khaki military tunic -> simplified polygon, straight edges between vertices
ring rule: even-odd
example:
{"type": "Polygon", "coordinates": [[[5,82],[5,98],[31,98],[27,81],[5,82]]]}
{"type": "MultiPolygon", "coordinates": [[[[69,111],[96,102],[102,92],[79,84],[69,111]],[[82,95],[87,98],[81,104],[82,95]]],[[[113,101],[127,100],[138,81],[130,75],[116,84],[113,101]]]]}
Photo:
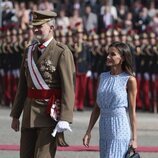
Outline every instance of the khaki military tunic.
{"type": "MultiPolygon", "coordinates": [[[[37,67],[45,81],[51,89],[56,88],[61,88],[61,109],[60,116],[59,120],[67,121],[71,123],[73,118],[74,95],[75,66],[72,54],[68,47],[63,44],[58,42],[54,38],[46,48],[41,56],[38,59],[38,46],[36,46],[33,52],[33,58],[37,67]]],[[[27,97],[27,88],[35,88],[29,72],[27,58],[28,48],[24,55],[22,63],[20,77],[19,84],[17,92],[10,116],[17,118],[21,116],[23,110],[22,128],[43,127],[49,127],[53,125],[54,121],[47,113],[46,115],[46,110],[47,102],[37,99],[32,99],[27,97]]]]}

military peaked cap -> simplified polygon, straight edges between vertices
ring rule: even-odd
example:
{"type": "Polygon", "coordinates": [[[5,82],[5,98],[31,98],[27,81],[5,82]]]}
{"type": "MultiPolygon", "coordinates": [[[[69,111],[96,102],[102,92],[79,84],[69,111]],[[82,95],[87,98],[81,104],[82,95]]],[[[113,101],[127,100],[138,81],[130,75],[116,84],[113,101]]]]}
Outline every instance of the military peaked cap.
{"type": "Polygon", "coordinates": [[[34,26],[41,25],[49,21],[57,16],[57,13],[50,11],[45,11],[41,10],[43,11],[35,11],[33,12],[33,16],[32,25],[34,26]]]}

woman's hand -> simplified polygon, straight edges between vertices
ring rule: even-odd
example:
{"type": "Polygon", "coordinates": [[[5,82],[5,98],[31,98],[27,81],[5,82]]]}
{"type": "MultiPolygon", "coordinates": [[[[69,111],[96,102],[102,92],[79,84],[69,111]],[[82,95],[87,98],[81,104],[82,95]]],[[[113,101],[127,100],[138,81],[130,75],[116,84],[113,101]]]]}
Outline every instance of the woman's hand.
{"type": "Polygon", "coordinates": [[[135,140],[131,140],[130,142],[130,146],[134,149],[138,148],[137,147],[137,141],[135,140]]]}
{"type": "Polygon", "coordinates": [[[98,105],[96,103],[95,105],[91,114],[91,115],[88,127],[86,131],[86,133],[84,137],[83,138],[83,144],[85,147],[89,147],[89,145],[91,137],[91,132],[96,122],[97,121],[100,114],[100,109],[98,105]]]}
{"type": "Polygon", "coordinates": [[[85,136],[83,138],[83,144],[85,147],[89,147],[90,140],[91,138],[91,134],[85,134],[85,136]]]}

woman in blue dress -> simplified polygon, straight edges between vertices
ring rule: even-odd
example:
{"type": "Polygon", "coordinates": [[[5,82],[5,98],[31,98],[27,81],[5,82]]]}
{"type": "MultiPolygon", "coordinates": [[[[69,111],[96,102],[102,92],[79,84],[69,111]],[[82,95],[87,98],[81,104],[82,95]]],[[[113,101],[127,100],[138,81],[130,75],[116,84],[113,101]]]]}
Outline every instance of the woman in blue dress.
{"type": "Polygon", "coordinates": [[[89,123],[88,128],[85,135],[83,139],[83,144],[88,148],[91,136],[91,131],[100,115],[99,126],[99,133],[100,137],[99,141],[100,147],[100,158],[124,158],[126,152],[129,146],[132,146],[134,149],[137,148],[137,134],[136,127],[137,129],[136,112],[136,99],[137,87],[136,80],[134,76],[133,64],[132,59],[132,53],[128,45],[124,43],[120,42],[113,42],[109,47],[106,61],[106,65],[110,67],[110,72],[105,72],[100,75],[99,84],[97,94],[97,102],[92,112],[89,123]],[[129,112],[126,110],[129,109],[129,112]]]}

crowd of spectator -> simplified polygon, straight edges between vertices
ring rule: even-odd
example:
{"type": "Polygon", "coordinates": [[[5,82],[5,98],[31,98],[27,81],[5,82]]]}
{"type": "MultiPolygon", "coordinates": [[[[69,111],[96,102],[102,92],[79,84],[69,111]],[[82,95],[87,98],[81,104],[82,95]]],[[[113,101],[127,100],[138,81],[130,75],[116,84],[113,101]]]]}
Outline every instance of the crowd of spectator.
{"type": "Polygon", "coordinates": [[[68,30],[68,28],[75,29],[76,25],[80,25],[81,29],[82,29],[88,34],[95,32],[100,33],[110,29],[116,28],[124,30],[130,33],[132,29],[136,32],[142,32],[146,31],[151,30],[158,34],[158,9],[156,8],[157,0],[148,1],[146,0],[127,0],[129,1],[122,0],[118,1],[106,0],[63,0],[40,0],[37,2],[29,1],[23,2],[25,1],[15,1],[13,2],[8,0],[4,0],[1,5],[2,9],[2,25],[1,30],[9,29],[14,27],[23,29],[23,30],[27,29],[29,25],[32,18],[32,11],[39,9],[40,10],[53,10],[58,13],[57,22],[57,29],[63,29],[63,33],[66,34],[68,30]]]}

